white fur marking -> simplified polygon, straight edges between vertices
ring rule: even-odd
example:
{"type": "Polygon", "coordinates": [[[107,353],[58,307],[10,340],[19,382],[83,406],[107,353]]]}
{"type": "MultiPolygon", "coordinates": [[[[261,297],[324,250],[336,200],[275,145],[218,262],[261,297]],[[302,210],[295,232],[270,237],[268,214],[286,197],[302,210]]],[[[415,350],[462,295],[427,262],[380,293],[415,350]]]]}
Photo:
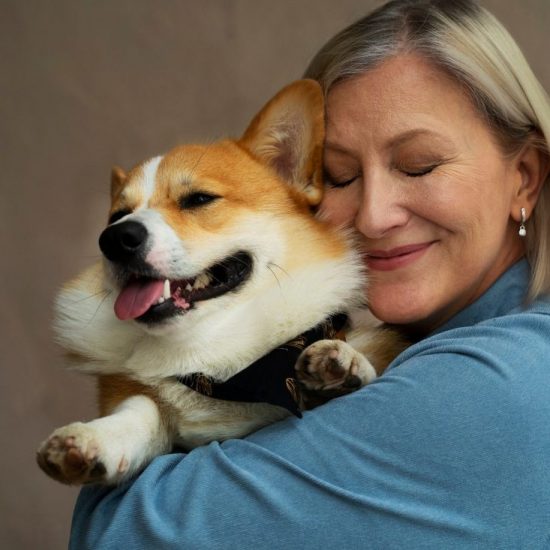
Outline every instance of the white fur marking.
{"type": "Polygon", "coordinates": [[[143,169],[142,190],[143,188],[143,199],[142,206],[145,207],[148,203],[154,191],[156,183],[156,176],[159,165],[163,157],[162,156],[158,156],[151,159],[144,164],[143,169]]]}

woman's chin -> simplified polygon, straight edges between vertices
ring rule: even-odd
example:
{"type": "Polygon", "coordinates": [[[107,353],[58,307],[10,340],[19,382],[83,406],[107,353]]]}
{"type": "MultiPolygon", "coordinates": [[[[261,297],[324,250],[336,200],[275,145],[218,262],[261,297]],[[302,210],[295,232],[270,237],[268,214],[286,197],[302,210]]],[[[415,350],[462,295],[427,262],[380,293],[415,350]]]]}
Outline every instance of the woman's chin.
{"type": "Polygon", "coordinates": [[[389,288],[371,293],[368,297],[369,308],[373,315],[382,322],[394,325],[412,326],[429,324],[432,325],[436,322],[434,318],[439,316],[437,314],[438,308],[434,297],[430,297],[418,291],[414,292],[413,289],[399,292],[398,289],[391,289],[389,288]]]}

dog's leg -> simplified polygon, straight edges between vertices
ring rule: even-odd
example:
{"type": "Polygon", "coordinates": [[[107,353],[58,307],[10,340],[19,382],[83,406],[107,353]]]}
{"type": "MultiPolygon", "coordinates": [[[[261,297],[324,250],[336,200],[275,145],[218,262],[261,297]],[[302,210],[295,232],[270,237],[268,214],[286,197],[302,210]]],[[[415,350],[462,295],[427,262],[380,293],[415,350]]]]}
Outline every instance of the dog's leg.
{"type": "Polygon", "coordinates": [[[68,484],[103,483],[116,483],[129,477],[140,470],[155,456],[168,452],[171,446],[171,441],[157,404],[150,398],[144,395],[135,395],[124,400],[107,416],[99,418],[87,423],[77,422],[58,429],[42,444],[38,451],[37,458],[40,467],[53,478],[68,484]]]}

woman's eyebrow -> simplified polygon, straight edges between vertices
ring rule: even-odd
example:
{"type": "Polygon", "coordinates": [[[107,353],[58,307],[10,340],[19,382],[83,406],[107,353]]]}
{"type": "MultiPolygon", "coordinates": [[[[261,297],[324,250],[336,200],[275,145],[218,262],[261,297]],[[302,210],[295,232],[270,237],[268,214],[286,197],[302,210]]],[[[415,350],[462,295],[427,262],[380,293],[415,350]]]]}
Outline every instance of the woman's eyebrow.
{"type": "Polygon", "coordinates": [[[447,137],[438,132],[424,128],[416,128],[398,134],[389,139],[386,145],[387,148],[391,148],[402,145],[419,137],[428,137],[437,140],[438,143],[442,143],[448,145],[452,145],[452,141],[447,137]]]}

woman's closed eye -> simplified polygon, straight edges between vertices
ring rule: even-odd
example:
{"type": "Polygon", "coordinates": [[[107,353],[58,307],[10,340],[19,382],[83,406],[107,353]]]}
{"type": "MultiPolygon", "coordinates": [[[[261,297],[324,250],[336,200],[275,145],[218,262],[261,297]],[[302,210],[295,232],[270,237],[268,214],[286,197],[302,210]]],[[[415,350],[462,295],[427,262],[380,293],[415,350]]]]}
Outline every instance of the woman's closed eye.
{"type": "Polygon", "coordinates": [[[419,177],[430,174],[431,172],[439,166],[439,164],[432,164],[427,166],[417,167],[410,167],[398,166],[397,169],[401,172],[408,177],[419,177]]]}
{"type": "Polygon", "coordinates": [[[338,177],[331,175],[325,168],[323,178],[326,185],[332,188],[342,188],[347,186],[351,184],[360,177],[360,174],[348,175],[342,175],[338,177]]]}

